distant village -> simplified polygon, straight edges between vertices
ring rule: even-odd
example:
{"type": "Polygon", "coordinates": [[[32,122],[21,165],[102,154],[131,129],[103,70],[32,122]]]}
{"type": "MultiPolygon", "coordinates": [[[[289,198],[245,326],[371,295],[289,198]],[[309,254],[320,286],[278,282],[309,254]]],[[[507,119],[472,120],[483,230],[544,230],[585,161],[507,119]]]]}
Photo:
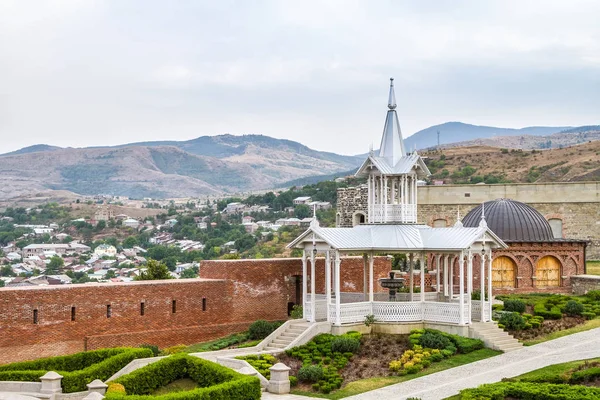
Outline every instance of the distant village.
{"type": "MultiPolygon", "coordinates": [[[[42,225],[32,224],[18,224],[9,216],[0,217],[0,222],[28,232],[0,248],[0,282],[6,287],[45,285],[57,285],[79,283],[74,277],[85,277],[82,282],[126,282],[134,280],[144,272],[147,261],[147,249],[140,246],[125,246],[109,244],[88,245],[81,240],[73,240],[73,225],[84,224],[94,227],[105,226],[109,223],[127,228],[133,233],[144,232],[150,235],[148,240],[149,246],[160,245],[178,248],[182,252],[203,251],[206,245],[200,241],[177,238],[173,231],[181,214],[171,216],[159,224],[152,218],[134,218],[125,214],[116,214],[111,204],[99,204],[92,217],[73,219],[61,225],[54,222],[42,225]],[[29,244],[20,248],[17,244],[25,238],[29,244]]],[[[248,205],[237,201],[228,203],[220,211],[216,203],[195,206],[195,210],[201,210],[239,221],[247,234],[264,238],[284,227],[309,227],[313,212],[332,209],[331,201],[315,201],[309,196],[300,196],[293,199],[293,205],[282,210],[285,216],[270,220],[257,220],[252,215],[269,215],[272,210],[267,205],[248,205]],[[309,207],[311,216],[300,218],[295,217],[297,206],[309,207]]],[[[194,277],[198,273],[199,261],[178,262],[170,272],[171,278],[194,277]]],[[[195,227],[202,231],[217,227],[217,222],[211,222],[210,215],[192,217],[195,227]]],[[[221,251],[234,256],[238,251],[235,241],[229,241],[220,245],[221,251]]]]}

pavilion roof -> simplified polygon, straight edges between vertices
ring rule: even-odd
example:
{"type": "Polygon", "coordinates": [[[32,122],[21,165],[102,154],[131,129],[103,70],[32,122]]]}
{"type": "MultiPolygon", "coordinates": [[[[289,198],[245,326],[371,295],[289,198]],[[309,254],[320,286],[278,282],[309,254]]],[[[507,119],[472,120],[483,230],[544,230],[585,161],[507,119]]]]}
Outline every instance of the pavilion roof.
{"type": "Polygon", "coordinates": [[[484,226],[470,228],[458,226],[443,228],[433,228],[426,225],[398,224],[386,224],[358,225],[353,228],[323,228],[315,224],[288,245],[288,247],[303,247],[303,243],[312,242],[314,233],[315,241],[321,243],[325,242],[333,249],[348,251],[405,251],[409,252],[424,251],[458,251],[468,249],[476,242],[481,241],[485,238],[486,242],[491,243],[497,247],[504,248],[508,247],[503,241],[488,228],[484,226]]]}

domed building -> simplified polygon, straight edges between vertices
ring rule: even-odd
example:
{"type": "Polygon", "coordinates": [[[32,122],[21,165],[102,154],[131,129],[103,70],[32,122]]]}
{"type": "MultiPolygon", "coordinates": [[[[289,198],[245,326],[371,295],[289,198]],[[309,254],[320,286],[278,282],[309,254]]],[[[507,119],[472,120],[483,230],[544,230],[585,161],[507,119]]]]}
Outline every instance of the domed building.
{"type": "Polygon", "coordinates": [[[484,215],[488,227],[510,247],[506,249],[495,249],[493,253],[492,274],[492,285],[495,293],[517,291],[521,292],[560,291],[570,291],[570,279],[572,275],[583,274],[585,270],[585,252],[586,242],[581,240],[555,239],[549,222],[536,210],[527,204],[509,199],[499,199],[483,203],[470,211],[462,221],[464,227],[478,227],[484,215]]]}

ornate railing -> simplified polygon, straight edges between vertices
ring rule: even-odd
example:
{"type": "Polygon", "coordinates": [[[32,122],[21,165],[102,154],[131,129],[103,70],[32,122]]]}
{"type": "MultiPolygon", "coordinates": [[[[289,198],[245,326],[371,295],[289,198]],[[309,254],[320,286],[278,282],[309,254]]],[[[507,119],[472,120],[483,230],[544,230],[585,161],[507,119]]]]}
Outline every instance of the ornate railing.
{"type": "MultiPolygon", "coordinates": [[[[460,308],[458,303],[425,302],[423,305],[423,320],[435,322],[456,323],[460,323],[460,317],[459,312],[460,308]]],[[[466,309],[468,310],[468,305],[466,309]]]]}
{"type": "MultiPolygon", "coordinates": [[[[318,296],[315,305],[315,311],[316,317],[315,321],[323,321],[327,320],[327,304],[326,300],[320,300],[318,296]]],[[[308,321],[312,320],[312,302],[308,301],[304,303],[304,310],[305,316],[308,321]]]]}
{"type": "Polygon", "coordinates": [[[376,321],[387,322],[404,322],[421,321],[423,320],[422,307],[422,303],[418,302],[373,302],[373,312],[376,321]]]}
{"type": "MultiPolygon", "coordinates": [[[[340,305],[340,323],[349,323],[364,322],[366,316],[372,314],[372,303],[368,302],[358,302],[354,303],[348,303],[340,305]]],[[[336,322],[336,315],[335,304],[330,304],[330,321],[336,322]]]]}
{"type": "MultiPolygon", "coordinates": [[[[481,319],[481,301],[477,300],[472,300],[472,306],[471,310],[472,312],[471,316],[472,320],[480,321],[481,319]]],[[[487,321],[491,320],[489,313],[490,312],[489,307],[489,302],[483,302],[484,306],[484,319],[487,321]]]]}
{"type": "Polygon", "coordinates": [[[417,221],[417,210],[416,205],[412,204],[405,205],[391,204],[383,205],[385,204],[373,204],[371,208],[372,215],[369,216],[369,222],[375,223],[388,222],[404,222],[413,223],[417,221]]]}

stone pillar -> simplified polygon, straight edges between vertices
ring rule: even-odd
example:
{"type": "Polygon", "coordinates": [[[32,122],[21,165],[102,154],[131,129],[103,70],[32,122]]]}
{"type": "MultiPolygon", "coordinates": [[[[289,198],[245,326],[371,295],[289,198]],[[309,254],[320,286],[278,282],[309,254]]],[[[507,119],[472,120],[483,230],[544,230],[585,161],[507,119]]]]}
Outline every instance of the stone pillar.
{"type": "Polygon", "coordinates": [[[105,383],[98,379],[97,379],[86,385],[88,386],[87,387],[89,392],[95,392],[99,393],[103,395],[105,394],[108,387],[105,383]]]}
{"type": "Polygon", "coordinates": [[[62,376],[57,373],[53,371],[49,371],[44,375],[40,378],[41,384],[42,382],[41,389],[41,393],[51,394],[56,393],[62,393],[62,389],[61,384],[63,376],[62,376]]]}
{"type": "Polygon", "coordinates": [[[290,392],[289,372],[291,368],[282,363],[278,363],[269,368],[271,375],[269,382],[268,391],[275,394],[285,394],[290,392]]]}

